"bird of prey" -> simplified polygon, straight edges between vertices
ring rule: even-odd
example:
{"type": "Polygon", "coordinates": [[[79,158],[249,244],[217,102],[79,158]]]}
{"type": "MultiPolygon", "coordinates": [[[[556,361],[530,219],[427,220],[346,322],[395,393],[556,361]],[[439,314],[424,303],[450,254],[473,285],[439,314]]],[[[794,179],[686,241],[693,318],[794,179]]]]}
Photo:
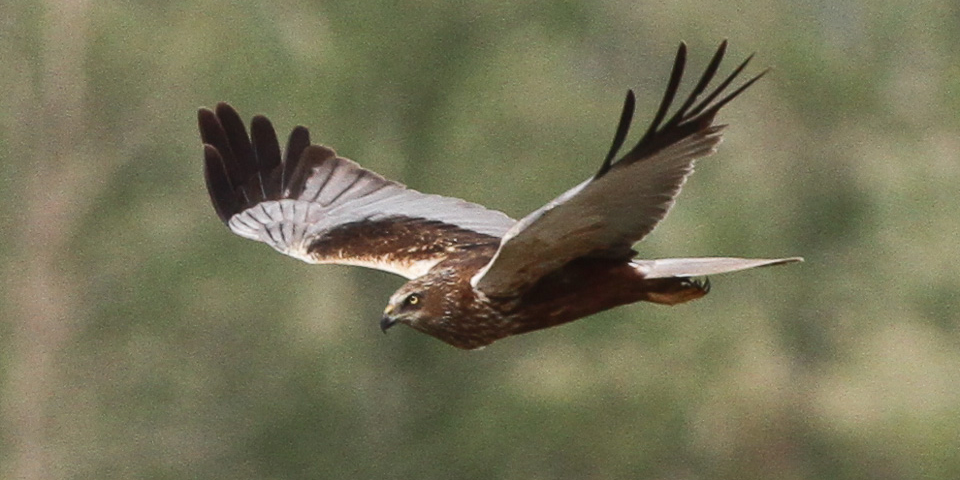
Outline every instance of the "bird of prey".
{"type": "Polygon", "coordinates": [[[697,277],[803,260],[799,258],[755,259],[720,257],[646,260],[635,258],[634,244],[645,237],[666,216],[696,160],[714,153],[725,126],[713,124],[718,111],[764,75],[759,73],[728,93],[729,87],[751,60],[750,56],[708,92],[726,50],[724,40],[689,95],[668,118],[684,72],[687,46],[680,44],[665,93],[649,127],[634,147],[618,158],[636,107],[633,91],[628,92],[611,148],[595,175],[518,221],[500,212],[456,198],[421,193],[364,168],[326,146],[311,143],[306,127],[293,128],[283,155],[272,123],[263,116],[253,116],[249,136],[239,114],[225,102],[198,112],[204,152],[206,184],[217,215],[236,235],[265,243],[287,255],[309,262],[364,266],[399,274],[409,280],[390,297],[379,326],[385,331],[399,322],[462,349],[477,349],[502,338],[567,323],[617,306],[643,301],[673,305],[697,299],[709,293],[709,283],[697,277]]]}

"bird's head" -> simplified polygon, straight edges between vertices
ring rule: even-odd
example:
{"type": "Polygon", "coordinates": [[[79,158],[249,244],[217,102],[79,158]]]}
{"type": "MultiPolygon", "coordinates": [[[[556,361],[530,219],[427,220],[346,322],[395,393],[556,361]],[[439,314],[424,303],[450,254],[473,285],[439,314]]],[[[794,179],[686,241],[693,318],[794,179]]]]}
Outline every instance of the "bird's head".
{"type": "MultiPolygon", "coordinates": [[[[402,287],[391,296],[380,323],[381,329],[385,332],[397,323],[402,323],[419,330],[428,330],[430,324],[436,320],[438,307],[440,302],[440,292],[430,291],[425,284],[414,279],[402,287]]],[[[442,315],[442,307],[440,311],[442,315]]]]}
{"type": "Polygon", "coordinates": [[[381,328],[384,332],[396,324],[401,323],[462,349],[476,349],[504,336],[497,331],[490,331],[491,322],[496,323],[496,313],[487,308],[472,295],[473,290],[469,283],[469,277],[459,276],[454,272],[441,270],[411,280],[392,295],[381,319],[381,328]],[[457,320],[466,317],[474,321],[465,323],[457,320]]]}

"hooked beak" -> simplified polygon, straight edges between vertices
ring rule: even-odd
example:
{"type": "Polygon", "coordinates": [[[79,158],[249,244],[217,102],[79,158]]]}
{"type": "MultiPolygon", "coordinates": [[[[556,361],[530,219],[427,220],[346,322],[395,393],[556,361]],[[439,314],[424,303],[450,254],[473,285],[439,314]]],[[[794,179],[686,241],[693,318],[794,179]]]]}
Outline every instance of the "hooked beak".
{"type": "Polygon", "coordinates": [[[389,315],[385,314],[382,318],[380,322],[380,327],[383,332],[386,333],[388,329],[392,327],[397,323],[396,319],[390,317],[389,315]]]}

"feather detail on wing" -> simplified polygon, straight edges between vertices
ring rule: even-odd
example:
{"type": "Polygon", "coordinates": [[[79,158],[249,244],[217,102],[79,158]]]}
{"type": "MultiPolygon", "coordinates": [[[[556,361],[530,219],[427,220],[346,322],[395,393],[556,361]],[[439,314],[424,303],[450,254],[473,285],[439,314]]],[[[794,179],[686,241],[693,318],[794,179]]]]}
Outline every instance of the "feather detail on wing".
{"type": "Polygon", "coordinates": [[[732,272],[765,266],[778,265],[803,261],[802,257],[795,257],[775,259],[755,259],[720,257],[705,257],[701,258],[678,258],[651,260],[637,260],[633,262],[637,269],[647,279],[678,277],[689,277],[713,275],[732,272]]]}
{"type": "Polygon", "coordinates": [[[333,263],[371,267],[412,278],[425,274],[433,266],[451,255],[481,246],[495,245],[515,221],[503,214],[459,199],[420,193],[363,168],[351,160],[340,157],[330,148],[311,144],[306,128],[296,127],[292,132],[283,158],[273,127],[265,117],[255,116],[251,124],[252,142],[236,110],[221,102],[214,111],[202,108],[199,112],[199,125],[204,146],[206,183],[216,212],[232,231],[241,236],[268,244],[280,252],[311,263],[333,263]]]}
{"type": "Polygon", "coordinates": [[[635,101],[632,91],[628,94],[612,146],[601,167],[595,175],[519,221],[505,234],[496,255],[471,281],[475,288],[490,296],[512,295],[574,259],[587,256],[630,259],[635,253],[630,246],[644,237],[666,216],[687,177],[692,172],[695,160],[712,154],[721,140],[722,125],[713,125],[714,117],[721,108],[760,78],[765,72],[753,77],[734,91],[720,97],[751,59],[747,59],[703,99],[699,99],[716,73],[726,49],[724,41],[689,96],[671,117],[665,121],[680,85],[686,61],[686,45],[680,45],[665,94],[650,126],[637,144],[617,161],[613,161],[624,141],[632,119],[635,101]]]}

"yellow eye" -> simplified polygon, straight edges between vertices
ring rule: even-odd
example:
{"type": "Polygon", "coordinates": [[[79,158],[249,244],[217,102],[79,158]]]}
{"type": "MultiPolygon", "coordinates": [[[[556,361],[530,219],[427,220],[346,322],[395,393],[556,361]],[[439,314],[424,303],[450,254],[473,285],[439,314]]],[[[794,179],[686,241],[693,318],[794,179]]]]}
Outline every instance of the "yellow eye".
{"type": "Polygon", "coordinates": [[[421,296],[415,293],[410,295],[405,299],[404,303],[409,306],[413,306],[418,304],[421,300],[421,296]]]}

